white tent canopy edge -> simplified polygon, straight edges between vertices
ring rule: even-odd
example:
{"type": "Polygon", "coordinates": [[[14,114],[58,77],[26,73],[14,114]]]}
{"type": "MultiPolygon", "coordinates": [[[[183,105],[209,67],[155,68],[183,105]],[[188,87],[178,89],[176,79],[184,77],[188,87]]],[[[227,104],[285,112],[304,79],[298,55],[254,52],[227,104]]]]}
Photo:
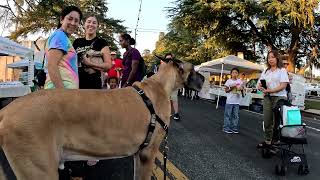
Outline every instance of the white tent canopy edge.
{"type": "Polygon", "coordinates": [[[0,55],[11,56],[17,56],[26,58],[26,56],[29,60],[28,73],[28,85],[31,86],[33,85],[34,73],[34,61],[33,57],[34,55],[34,51],[31,49],[23,46],[7,38],[1,37],[0,35],[0,55]]]}

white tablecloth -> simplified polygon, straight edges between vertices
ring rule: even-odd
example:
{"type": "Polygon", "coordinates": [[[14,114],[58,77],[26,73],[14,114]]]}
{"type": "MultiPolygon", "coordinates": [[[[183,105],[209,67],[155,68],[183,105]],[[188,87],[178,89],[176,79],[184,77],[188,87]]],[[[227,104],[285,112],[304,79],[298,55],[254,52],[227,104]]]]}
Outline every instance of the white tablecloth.
{"type": "Polygon", "coordinates": [[[0,98],[13,97],[18,97],[26,95],[32,92],[29,86],[25,85],[17,85],[7,84],[1,83],[0,86],[0,98]]]}

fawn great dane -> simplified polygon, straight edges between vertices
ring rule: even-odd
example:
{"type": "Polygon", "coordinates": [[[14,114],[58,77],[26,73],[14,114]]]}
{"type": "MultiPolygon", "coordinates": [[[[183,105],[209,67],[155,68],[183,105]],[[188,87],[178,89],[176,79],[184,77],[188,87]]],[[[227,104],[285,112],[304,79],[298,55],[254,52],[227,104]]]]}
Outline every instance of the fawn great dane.
{"type": "MultiPolygon", "coordinates": [[[[18,180],[58,180],[58,166],[65,161],[107,159],[134,155],[135,163],[135,179],[146,180],[151,178],[156,153],[166,133],[160,123],[156,122],[154,131],[148,143],[144,148],[139,148],[146,138],[150,122],[151,114],[143,99],[134,88],[128,87],[123,89],[107,90],[75,90],[59,89],[38,91],[17,99],[0,111],[0,144],[14,173],[18,180]]],[[[135,82],[134,86],[143,91],[145,95],[152,103],[155,113],[167,127],[170,122],[171,107],[169,97],[172,91],[185,86],[199,91],[202,87],[205,78],[200,74],[194,71],[194,66],[190,63],[178,61],[172,61],[160,66],[158,73],[142,82],[135,82]]]]}

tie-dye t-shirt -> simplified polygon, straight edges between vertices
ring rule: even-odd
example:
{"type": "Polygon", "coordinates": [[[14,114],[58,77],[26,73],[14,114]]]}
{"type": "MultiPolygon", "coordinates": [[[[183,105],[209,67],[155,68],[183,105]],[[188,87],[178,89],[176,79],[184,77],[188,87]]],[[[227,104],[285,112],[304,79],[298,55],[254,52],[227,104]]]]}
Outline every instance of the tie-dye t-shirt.
{"type": "MultiPolygon", "coordinates": [[[[50,49],[58,49],[62,51],[64,55],[63,56],[62,60],[60,60],[58,64],[60,75],[62,79],[65,88],[68,89],[77,89],[79,88],[79,84],[77,55],[75,50],[72,45],[72,44],[69,39],[65,32],[60,29],[58,29],[52,33],[48,39],[46,47],[46,54],[47,54],[50,49]]],[[[47,89],[54,89],[55,87],[53,83],[50,78],[48,71],[47,73],[47,77],[46,82],[44,88],[47,89]]],[[[46,69],[47,69],[48,59],[46,55],[46,69]]]]}

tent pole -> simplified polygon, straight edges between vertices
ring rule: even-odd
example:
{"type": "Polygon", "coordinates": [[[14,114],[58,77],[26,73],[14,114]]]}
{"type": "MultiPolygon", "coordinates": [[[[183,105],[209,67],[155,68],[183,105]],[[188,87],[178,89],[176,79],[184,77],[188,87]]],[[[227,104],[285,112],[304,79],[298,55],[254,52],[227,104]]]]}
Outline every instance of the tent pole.
{"type": "Polygon", "coordinates": [[[7,70],[8,72],[7,65],[8,63],[7,56],[5,57],[6,59],[6,63],[4,64],[6,64],[5,68],[4,81],[5,83],[7,80],[7,72],[8,74],[7,70]]]}
{"type": "Polygon", "coordinates": [[[31,59],[29,55],[28,62],[29,62],[28,65],[28,80],[27,85],[29,85],[29,87],[33,86],[34,74],[34,53],[32,53],[31,59]]]}
{"type": "Polygon", "coordinates": [[[222,63],[222,66],[220,76],[219,89],[218,93],[218,97],[216,105],[216,109],[218,109],[219,100],[220,98],[220,94],[222,83],[222,78],[224,67],[224,63],[222,63]]]}

